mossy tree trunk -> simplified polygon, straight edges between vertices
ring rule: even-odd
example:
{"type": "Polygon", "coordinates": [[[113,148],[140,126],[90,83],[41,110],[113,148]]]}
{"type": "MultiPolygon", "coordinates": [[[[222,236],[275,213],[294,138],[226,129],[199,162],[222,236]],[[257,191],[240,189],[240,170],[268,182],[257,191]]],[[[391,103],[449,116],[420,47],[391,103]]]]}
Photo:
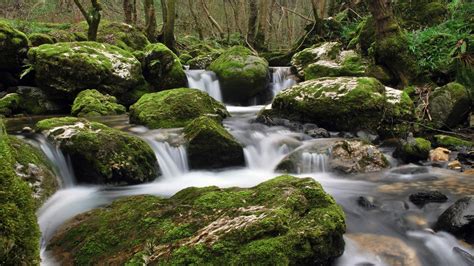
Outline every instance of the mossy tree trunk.
{"type": "Polygon", "coordinates": [[[175,27],[175,14],[176,16],[175,9],[175,0],[167,0],[166,3],[166,19],[164,19],[163,28],[162,33],[163,31],[163,43],[170,49],[174,52],[176,53],[177,50],[175,46],[174,25],[175,27]]]}
{"type": "Polygon", "coordinates": [[[130,1],[132,0],[123,0],[123,4],[124,18],[124,22],[128,24],[132,24],[132,19],[133,7],[133,3],[130,1]]]}
{"type": "Polygon", "coordinates": [[[157,38],[156,29],[157,29],[156,20],[155,10],[154,1],[152,0],[145,0],[144,2],[145,22],[145,32],[147,36],[150,41],[155,42],[157,38]]]}
{"type": "Polygon", "coordinates": [[[268,4],[268,0],[260,0],[260,4],[258,10],[258,26],[255,38],[255,41],[254,48],[260,51],[266,51],[267,49],[266,36],[267,38],[268,25],[267,21],[269,13],[268,4]]]}
{"type": "Polygon", "coordinates": [[[249,45],[253,48],[255,47],[257,28],[258,12],[257,1],[248,1],[249,7],[249,16],[247,34],[247,41],[249,45]]]}
{"type": "Polygon", "coordinates": [[[86,10],[82,5],[79,0],[74,0],[74,2],[79,9],[88,24],[88,40],[91,41],[96,41],[97,37],[98,28],[100,23],[102,7],[99,0],[91,0],[91,7],[89,11],[86,11],[86,10]]]}
{"type": "Polygon", "coordinates": [[[370,11],[376,22],[376,28],[375,57],[376,63],[383,65],[389,69],[399,80],[399,87],[405,87],[417,77],[417,71],[415,60],[409,50],[407,37],[401,30],[394,17],[390,0],[367,0],[370,11]]]}

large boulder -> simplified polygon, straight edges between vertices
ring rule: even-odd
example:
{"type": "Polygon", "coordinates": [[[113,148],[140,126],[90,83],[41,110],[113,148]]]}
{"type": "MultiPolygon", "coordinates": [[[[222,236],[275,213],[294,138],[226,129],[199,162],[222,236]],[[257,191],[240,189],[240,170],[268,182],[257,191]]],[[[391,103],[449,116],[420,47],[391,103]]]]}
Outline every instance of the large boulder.
{"type": "Polygon", "coordinates": [[[59,114],[66,113],[70,111],[70,106],[65,102],[58,100],[53,100],[55,98],[45,93],[43,89],[36,87],[23,86],[19,86],[14,90],[20,97],[20,111],[27,114],[34,115],[59,114]]]}
{"type": "Polygon", "coordinates": [[[146,80],[153,86],[155,90],[164,90],[183,87],[187,87],[187,78],[183,68],[178,57],[167,47],[163,44],[157,43],[148,45],[145,50],[144,65],[144,75],[146,80]]]}
{"type": "Polygon", "coordinates": [[[397,125],[401,124],[406,116],[411,117],[413,110],[413,103],[406,93],[387,88],[374,78],[360,77],[337,77],[335,78],[322,78],[303,82],[281,92],[273,99],[272,109],[262,114],[304,122],[311,122],[329,130],[355,131],[360,130],[376,131],[383,135],[391,133],[392,129],[396,133],[397,125]]]}
{"type": "Polygon", "coordinates": [[[36,207],[38,208],[51,196],[59,189],[59,181],[55,174],[52,166],[44,154],[34,147],[23,140],[16,137],[10,137],[9,139],[11,150],[10,148],[11,154],[14,159],[14,167],[16,175],[28,183],[33,193],[33,197],[36,203],[36,207]]]}
{"type": "Polygon", "coordinates": [[[13,71],[18,71],[23,64],[23,60],[26,59],[26,54],[28,50],[29,41],[26,35],[7,24],[3,22],[0,22],[0,70],[13,71]]]}
{"type": "Polygon", "coordinates": [[[229,167],[240,166],[244,166],[245,162],[243,148],[241,144],[218,122],[213,118],[202,116],[189,123],[184,129],[185,137],[188,143],[187,152],[191,169],[209,169],[229,167]]]}
{"type": "Polygon", "coordinates": [[[86,89],[95,88],[101,92],[115,96],[124,102],[130,102],[127,93],[138,87],[144,86],[144,79],[141,72],[141,64],[132,54],[115,46],[93,42],[73,42],[67,43],[46,44],[30,49],[28,55],[32,68],[34,71],[37,84],[52,96],[71,101],[76,97],[79,92],[86,89]]]}
{"type": "Polygon", "coordinates": [[[311,64],[317,61],[322,60],[332,60],[336,59],[340,52],[341,48],[341,44],[337,42],[327,42],[315,45],[309,48],[307,48],[297,53],[292,57],[291,61],[291,65],[295,67],[299,76],[304,78],[305,74],[305,69],[311,64]]]}
{"type": "Polygon", "coordinates": [[[441,128],[447,127],[448,128],[452,128],[467,120],[467,118],[471,109],[471,101],[468,92],[465,87],[458,83],[450,83],[442,87],[435,89],[430,97],[429,102],[430,102],[429,109],[434,126],[441,128]]]}
{"type": "Polygon", "coordinates": [[[82,119],[70,117],[56,118],[42,120],[36,124],[36,129],[47,137],[51,141],[60,147],[65,154],[71,158],[75,175],[79,183],[90,183],[101,184],[105,183],[118,184],[134,184],[146,182],[155,179],[158,175],[157,168],[158,170],[157,160],[154,153],[145,141],[99,123],[92,122],[82,119]]]}
{"type": "Polygon", "coordinates": [[[268,62],[263,58],[261,58],[253,54],[251,50],[241,46],[234,46],[226,51],[210,64],[209,69],[215,72],[219,79],[224,100],[224,101],[237,103],[246,101],[255,96],[266,89],[269,80],[269,75],[268,62]]]}
{"type": "Polygon", "coordinates": [[[352,76],[362,76],[366,75],[368,63],[364,61],[360,55],[356,52],[352,50],[348,50],[346,51],[342,51],[336,58],[332,60],[328,58],[326,59],[321,59],[309,64],[304,70],[304,76],[305,80],[316,79],[316,78],[327,77],[352,76]]]}
{"type": "Polygon", "coordinates": [[[169,90],[160,92],[147,94],[141,97],[139,101],[130,107],[130,122],[146,126],[150,128],[172,128],[183,127],[197,117],[208,114],[216,115],[222,119],[226,117],[230,116],[224,105],[214,99],[206,93],[196,89],[182,88],[169,90]]]}
{"type": "Polygon", "coordinates": [[[188,64],[190,69],[206,69],[210,66],[212,62],[218,58],[222,53],[221,51],[215,51],[207,54],[199,55],[187,61],[187,66],[188,64]]]}
{"type": "Polygon", "coordinates": [[[72,108],[71,114],[75,116],[84,117],[98,116],[117,115],[125,113],[126,109],[123,105],[117,104],[117,99],[113,96],[105,95],[96,90],[85,90],[80,92],[74,101],[72,108]]]}
{"type": "Polygon", "coordinates": [[[145,261],[150,264],[165,265],[188,265],[192,264],[225,265],[328,265],[345,250],[342,236],[345,230],[344,213],[331,196],[325,193],[320,184],[310,178],[297,178],[290,176],[280,176],[252,188],[230,188],[222,189],[217,187],[191,188],[184,189],[168,199],[151,196],[137,196],[121,199],[104,208],[96,209],[84,214],[77,216],[57,231],[47,248],[61,264],[76,264],[80,265],[99,264],[141,264],[145,261]]]}
{"type": "Polygon", "coordinates": [[[51,44],[55,43],[55,41],[50,35],[43,33],[34,33],[28,35],[28,38],[32,47],[36,47],[41,45],[44,44],[51,44]]]}
{"type": "Polygon", "coordinates": [[[7,135],[5,129],[0,119],[0,193],[1,197],[0,204],[0,264],[5,265],[22,265],[26,262],[32,264],[39,264],[40,260],[39,256],[40,238],[40,233],[36,219],[35,213],[36,209],[35,202],[32,196],[32,192],[27,182],[18,177],[15,172],[15,160],[12,154],[10,143],[10,139],[7,135]]]}
{"type": "Polygon", "coordinates": [[[469,196],[460,199],[443,212],[435,224],[434,229],[438,231],[445,231],[450,233],[466,241],[471,244],[474,244],[474,196],[469,196]]]}

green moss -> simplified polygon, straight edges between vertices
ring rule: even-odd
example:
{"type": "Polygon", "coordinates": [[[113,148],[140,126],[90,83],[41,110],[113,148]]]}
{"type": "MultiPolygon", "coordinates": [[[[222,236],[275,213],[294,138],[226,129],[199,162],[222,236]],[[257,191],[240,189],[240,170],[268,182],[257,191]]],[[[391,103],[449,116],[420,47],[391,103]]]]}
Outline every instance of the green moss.
{"type": "Polygon", "coordinates": [[[403,27],[412,29],[416,28],[420,28],[441,23],[444,20],[448,13],[446,0],[418,0],[414,1],[410,0],[400,0],[395,3],[394,8],[395,13],[400,19],[401,24],[403,27]]]}
{"type": "Polygon", "coordinates": [[[235,46],[230,48],[223,53],[215,60],[210,64],[209,69],[215,72],[219,79],[224,100],[230,102],[241,102],[249,99],[265,89],[268,82],[267,78],[269,73],[268,66],[268,62],[263,58],[261,58],[253,54],[251,50],[242,46],[235,46]]]}
{"type": "Polygon", "coordinates": [[[458,138],[446,135],[436,135],[434,136],[436,145],[450,149],[457,150],[459,150],[463,148],[463,147],[470,148],[474,147],[474,143],[471,141],[465,140],[458,138]]]}
{"type": "Polygon", "coordinates": [[[190,54],[184,53],[180,55],[179,58],[180,62],[182,65],[186,65],[188,61],[189,61],[193,58],[190,54]]]}
{"type": "Polygon", "coordinates": [[[421,138],[415,138],[407,143],[403,144],[399,152],[397,152],[399,157],[401,157],[404,161],[409,162],[417,162],[422,160],[426,160],[428,158],[430,150],[431,150],[431,142],[425,139],[421,138]]]}
{"type": "Polygon", "coordinates": [[[57,98],[72,101],[79,92],[86,89],[95,88],[101,92],[116,96],[123,102],[127,102],[128,99],[119,98],[129,91],[144,84],[144,79],[141,72],[142,71],[140,62],[130,53],[115,46],[93,42],[73,42],[67,43],[46,44],[30,49],[28,56],[35,73],[36,82],[43,89],[51,95],[57,98]]]}
{"type": "Polygon", "coordinates": [[[79,41],[77,37],[77,35],[72,32],[65,30],[55,30],[47,33],[47,34],[53,41],[53,43],[62,42],[72,42],[79,41]]]}
{"type": "Polygon", "coordinates": [[[29,38],[32,47],[41,46],[39,45],[46,44],[52,44],[55,42],[52,37],[47,34],[41,33],[34,33],[29,35],[28,36],[28,40],[29,38]]]}
{"type": "Polygon", "coordinates": [[[16,113],[20,106],[21,100],[21,96],[16,93],[11,93],[4,96],[4,97],[0,99],[0,116],[11,116],[16,113]]]}
{"type": "Polygon", "coordinates": [[[39,264],[39,242],[40,234],[35,215],[35,203],[32,197],[32,192],[27,183],[16,176],[14,169],[14,160],[11,149],[9,139],[6,134],[4,126],[0,119],[0,162],[0,195],[2,195],[0,202],[0,264],[5,265],[20,265],[26,262],[33,264],[39,264]]]}
{"type": "Polygon", "coordinates": [[[121,105],[116,103],[116,98],[112,96],[108,95],[102,95],[99,91],[95,90],[86,90],[79,93],[74,102],[72,108],[71,114],[75,116],[81,116],[85,117],[89,116],[98,116],[115,115],[122,114],[126,112],[126,108],[121,105]]]}
{"type": "Polygon", "coordinates": [[[435,89],[429,99],[430,103],[429,110],[432,118],[432,122],[435,127],[441,128],[445,127],[452,128],[466,120],[471,109],[471,101],[468,92],[464,86],[458,83],[453,82],[439,88],[435,89]]]}
{"type": "Polygon", "coordinates": [[[71,159],[76,176],[79,182],[84,183],[91,183],[134,184],[146,182],[157,178],[157,164],[155,155],[147,143],[137,137],[129,135],[116,129],[110,128],[102,124],[88,121],[84,119],[67,117],[42,120],[36,124],[36,129],[46,135],[68,155],[71,159]]]}
{"type": "Polygon", "coordinates": [[[144,67],[144,75],[147,81],[153,86],[155,90],[163,90],[183,87],[187,87],[187,78],[179,59],[170,49],[163,44],[159,43],[148,45],[145,50],[144,67]]]}
{"type": "Polygon", "coordinates": [[[364,76],[366,71],[366,62],[364,62],[361,56],[355,52],[351,50],[347,51],[343,51],[335,60],[327,61],[329,60],[320,60],[307,66],[304,70],[304,74],[305,80],[316,79],[316,78],[327,77],[350,76],[364,76]]]}
{"type": "Polygon", "coordinates": [[[25,59],[27,50],[28,50],[29,41],[27,37],[24,33],[17,30],[6,23],[0,21],[0,70],[19,70],[22,65],[22,61],[25,59]]]}
{"type": "Polygon", "coordinates": [[[202,115],[209,114],[218,115],[221,119],[230,116],[224,105],[215,100],[206,93],[196,89],[182,88],[178,89],[168,90],[156,93],[144,94],[139,101],[130,107],[130,122],[140,124],[152,128],[168,128],[183,127],[194,119],[202,115]]]}
{"type": "Polygon", "coordinates": [[[72,259],[77,264],[113,263],[135,265],[147,258],[154,258],[148,263],[164,265],[205,264],[212,265],[235,264],[271,265],[286,262],[286,264],[301,264],[318,263],[324,265],[343,253],[344,245],[342,235],[345,229],[343,212],[330,195],[326,194],[320,185],[312,179],[281,176],[249,189],[232,188],[220,189],[216,187],[198,188],[187,188],[169,199],[162,199],[151,196],[137,196],[119,200],[105,208],[95,210],[75,218],[74,222],[62,228],[51,241],[48,248],[55,254],[68,255],[60,257],[72,259]]]}

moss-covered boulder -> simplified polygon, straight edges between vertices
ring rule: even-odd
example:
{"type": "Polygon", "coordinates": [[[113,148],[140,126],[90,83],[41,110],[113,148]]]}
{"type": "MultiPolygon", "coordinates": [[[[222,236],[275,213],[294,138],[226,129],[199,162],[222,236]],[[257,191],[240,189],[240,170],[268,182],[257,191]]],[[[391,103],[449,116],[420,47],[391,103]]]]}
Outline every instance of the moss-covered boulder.
{"type": "Polygon", "coordinates": [[[116,201],[106,208],[97,209],[78,216],[60,228],[47,247],[61,264],[140,264],[144,262],[161,265],[328,265],[344,251],[344,242],[342,236],[345,230],[344,213],[331,196],[325,193],[320,184],[310,178],[297,178],[290,176],[280,176],[252,188],[232,188],[222,189],[217,187],[191,188],[184,189],[167,200],[152,196],[138,196],[126,198],[116,201]]]}
{"type": "Polygon", "coordinates": [[[385,103],[382,120],[378,126],[377,132],[383,137],[404,136],[413,130],[413,126],[407,121],[414,121],[416,120],[415,116],[414,103],[406,91],[397,90],[389,87],[385,87],[385,103]]]}
{"type": "Polygon", "coordinates": [[[80,92],[74,101],[72,108],[71,114],[75,116],[84,117],[116,115],[122,114],[126,112],[126,108],[122,105],[118,104],[116,98],[107,94],[105,95],[96,90],[85,90],[80,92]]]}
{"type": "Polygon", "coordinates": [[[409,98],[402,91],[398,94],[387,94],[387,88],[374,78],[360,77],[338,77],[336,78],[324,78],[306,81],[296,85],[278,94],[273,101],[270,115],[277,117],[304,122],[310,122],[329,130],[341,130],[345,131],[368,130],[388,134],[379,126],[388,123],[392,124],[400,123],[399,118],[413,112],[413,107],[409,98]],[[385,110],[390,111],[384,114],[385,110]]]}
{"type": "MultiPolygon", "coordinates": [[[[123,49],[131,52],[138,50],[144,50],[146,46],[150,44],[150,43],[143,31],[138,28],[128,24],[119,22],[114,22],[106,20],[101,20],[98,30],[97,35],[97,42],[105,43],[117,46],[123,49]]],[[[75,25],[70,31],[77,34],[79,33],[86,34],[88,29],[88,26],[86,22],[82,22],[75,25]]]]}
{"type": "Polygon", "coordinates": [[[39,264],[40,260],[39,256],[40,238],[40,233],[36,219],[35,211],[36,207],[35,202],[32,196],[32,192],[28,184],[16,175],[14,166],[15,162],[12,152],[10,143],[10,139],[7,135],[5,129],[0,119],[0,211],[0,264],[5,265],[22,265],[26,263],[34,265],[39,264]]]}
{"type": "Polygon", "coordinates": [[[416,163],[420,161],[427,160],[430,153],[431,147],[431,142],[423,138],[414,138],[410,137],[408,140],[401,143],[395,152],[394,155],[399,158],[406,162],[411,162],[416,163]]]}
{"type": "Polygon", "coordinates": [[[439,128],[452,128],[467,120],[467,118],[471,109],[471,101],[467,89],[462,85],[458,83],[450,83],[442,87],[435,89],[430,98],[429,103],[430,101],[429,109],[432,119],[434,125],[439,128]]]}
{"type": "Polygon", "coordinates": [[[84,119],[69,117],[55,118],[43,120],[36,124],[36,130],[47,136],[49,140],[58,145],[65,154],[71,158],[75,175],[79,183],[88,183],[101,184],[105,183],[118,184],[134,184],[146,182],[154,179],[158,176],[157,169],[158,171],[157,161],[154,153],[146,142],[136,137],[127,134],[118,130],[110,128],[102,124],[88,121],[84,119]]]}
{"type": "Polygon", "coordinates": [[[206,93],[196,89],[180,88],[154,93],[146,94],[141,97],[139,101],[130,107],[130,122],[146,126],[150,128],[172,128],[183,127],[197,117],[208,114],[216,115],[221,119],[230,116],[224,105],[214,99],[206,93]]]}
{"type": "Polygon", "coordinates": [[[78,33],[72,32],[68,30],[58,29],[60,30],[54,30],[47,33],[47,35],[51,37],[54,42],[54,43],[63,42],[68,42],[85,41],[87,40],[87,36],[82,33],[78,33]]]}
{"type": "Polygon", "coordinates": [[[15,91],[20,97],[20,105],[19,112],[32,115],[63,114],[69,113],[70,107],[67,102],[64,102],[60,100],[55,100],[52,96],[47,94],[43,89],[35,87],[23,86],[18,86],[15,91]]]}
{"type": "Polygon", "coordinates": [[[144,65],[144,75],[147,81],[153,86],[155,90],[164,90],[183,87],[187,87],[187,80],[186,75],[178,57],[167,47],[163,44],[157,43],[148,45],[145,50],[144,65]]]}
{"type": "Polygon", "coordinates": [[[69,43],[60,43],[43,45],[30,49],[28,56],[33,69],[35,73],[36,82],[40,87],[53,96],[70,101],[74,99],[80,91],[91,88],[95,88],[101,92],[115,96],[125,103],[130,101],[126,93],[138,87],[144,86],[144,79],[141,72],[141,64],[132,54],[115,46],[93,42],[73,42],[69,43]]]}
{"type": "Polygon", "coordinates": [[[211,53],[200,55],[191,59],[187,61],[187,65],[188,64],[190,69],[205,69],[209,68],[209,67],[213,61],[217,59],[222,53],[220,51],[216,51],[211,53]]]}
{"type": "Polygon", "coordinates": [[[9,93],[0,99],[0,116],[8,117],[11,116],[17,112],[20,106],[21,98],[19,94],[15,93],[9,93]]]}
{"type": "Polygon", "coordinates": [[[38,208],[51,196],[59,189],[59,182],[50,163],[43,153],[25,141],[16,137],[10,137],[9,140],[11,149],[10,150],[14,160],[14,167],[16,175],[28,183],[33,193],[33,197],[36,203],[36,207],[38,208]]]}
{"type": "Polygon", "coordinates": [[[291,62],[292,66],[296,68],[297,72],[300,77],[304,77],[305,75],[304,70],[311,64],[319,60],[332,60],[336,59],[340,52],[341,48],[341,44],[337,42],[327,42],[315,45],[309,48],[307,48],[297,53],[292,57],[291,62]]]}
{"type": "Polygon", "coordinates": [[[28,38],[30,41],[31,46],[34,47],[39,46],[43,44],[51,44],[55,43],[54,39],[49,35],[44,33],[34,33],[28,35],[28,38]]]}
{"type": "Polygon", "coordinates": [[[184,129],[185,137],[188,143],[187,148],[188,158],[191,169],[209,169],[229,167],[244,166],[245,162],[243,148],[241,144],[218,122],[213,118],[202,116],[190,122],[184,129]]]}
{"type": "Polygon", "coordinates": [[[261,92],[265,90],[268,83],[269,74],[268,63],[264,58],[261,58],[253,54],[251,50],[241,46],[234,46],[226,51],[210,64],[209,69],[215,72],[219,79],[224,100],[224,101],[237,103],[240,102],[244,102],[261,92]]]}
{"type": "Polygon", "coordinates": [[[445,135],[440,134],[440,135],[434,135],[435,143],[438,147],[439,146],[447,148],[451,150],[460,150],[464,148],[468,148],[469,149],[474,147],[474,142],[467,140],[461,139],[456,137],[445,135]]]}
{"type": "Polygon", "coordinates": [[[0,70],[14,71],[18,71],[23,64],[23,60],[26,58],[26,54],[28,50],[29,41],[26,35],[7,24],[3,22],[0,22],[0,70]]]}
{"type": "Polygon", "coordinates": [[[316,78],[327,77],[352,76],[364,76],[366,73],[368,64],[362,58],[359,54],[352,50],[348,50],[346,51],[342,51],[334,60],[324,59],[318,60],[313,63],[309,64],[304,70],[304,76],[305,80],[316,79],[316,78]]]}

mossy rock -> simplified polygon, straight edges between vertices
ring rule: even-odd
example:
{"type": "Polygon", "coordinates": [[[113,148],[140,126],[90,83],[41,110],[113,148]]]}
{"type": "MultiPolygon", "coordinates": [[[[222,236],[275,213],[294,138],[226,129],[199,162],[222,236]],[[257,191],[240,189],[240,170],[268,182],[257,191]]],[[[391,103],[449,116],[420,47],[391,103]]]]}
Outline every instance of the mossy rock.
{"type": "Polygon", "coordinates": [[[28,56],[33,69],[35,73],[36,83],[49,94],[65,101],[72,101],[80,91],[91,88],[95,88],[101,92],[115,96],[125,103],[129,103],[130,99],[125,97],[126,93],[136,88],[145,86],[145,82],[141,72],[141,64],[132,54],[115,46],[93,42],[73,42],[67,43],[46,44],[30,49],[28,56]]]}
{"type": "Polygon", "coordinates": [[[48,36],[52,39],[54,43],[63,42],[70,42],[83,41],[87,40],[87,37],[84,39],[79,35],[67,30],[55,30],[47,33],[48,36]]]}
{"type": "Polygon", "coordinates": [[[400,0],[395,2],[394,7],[395,14],[400,18],[401,25],[405,28],[413,29],[422,28],[427,26],[431,26],[436,25],[442,22],[447,17],[448,13],[448,1],[442,0],[400,0]]]}
{"type": "Polygon", "coordinates": [[[193,57],[187,53],[184,53],[180,55],[179,58],[180,62],[182,65],[186,65],[188,61],[192,59],[193,57]]]}
{"type": "Polygon", "coordinates": [[[17,86],[16,92],[20,97],[20,112],[31,115],[35,115],[66,114],[70,112],[70,107],[67,102],[56,100],[51,96],[45,93],[43,89],[35,87],[23,86],[17,86]]]}
{"type": "Polygon", "coordinates": [[[28,51],[29,41],[27,37],[24,33],[17,30],[4,22],[0,22],[0,70],[13,71],[18,71],[21,67],[28,51]]]}
{"type": "Polygon", "coordinates": [[[297,72],[300,77],[304,77],[305,75],[304,71],[310,64],[314,63],[319,60],[334,60],[338,57],[341,48],[341,44],[337,42],[325,42],[305,49],[297,53],[292,57],[291,62],[292,66],[296,67],[297,72]]]}
{"type": "Polygon", "coordinates": [[[29,38],[32,47],[36,47],[41,45],[44,44],[51,44],[55,43],[55,42],[51,36],[47,34],[41,33],[34,33],[28,35],[28,40],[29,38]]]}
{"type": "Polygon", "coordinates": [[[469,149],[474,147],[474,142],[467,140],[465,140],[458,138],[446,135],[435,135],[434,137],[435,141],[435,145],[443,147],[453,150],[460,150],[464,148],[469,148],[469,149]]]}
{"type": "Polygon", "coordinates": [[[187,78],[179,59],[170,49],[163,44],[159,43],[148,45],[145,50],[144,65],[144,70],[143,72],[146,80],[153,86],[155,91],[164,90],[183,87],[187,87],[187,78]]]}
{"type": "Polygon", "coordinates": [[[207,54],[204,55],[200,55],[188,61],[187,64],[188,64],[190,69],[205,69],[209,68],[213,61],[217,59],[221,54],[220,52],[215,52],[207,54]]]}
{"type": "Polygon", "coordinates": [[[396,150],[394,155],[399,158],[406,162],[411,162],[416,163],[420,161],[427,160],[429,153],[431,149],[431,142],[423,138],[412,138],[407,141],[401,144],[396,150]]]}
{"type": "Polygon", "coordinates": [[[11,149],[10,150],[15,162],[14,166],[16,175],[28,183],[33,193],[33,197],[36,203],[36,208],[38,208],[51,196],[59,189],[60,185],[52,166],[44,154],[34,147],[23,140],[16,137],[10,137],[9,140],[11,149]]]}
{"type": "Polygon", "coordinates": [[[115,115],[123,114],[126,112],[126,108],[123,105],[117,104],[117,99],[113,96],[103,94],[96,90],[84,90],[78,94],[73,104],[71,114],[75,116],[84,117],[115,115]]]}
{"type": "Polygon", "coordinates": [[[442,87],[435,89],[430,97],[429,102],[430,102],[429,109],[434,126],[438,128],[452,128],[467,120],[467,118],[471,109],[471,101],[467,89],[462,85],[458,83],[450,83],[442,87]]]}
{"type": "Polygon", "coordinates": [[[372,16],[368,16],[361,20],[358,25],[356,31],[356,36],[350,41],[349,46],[351,48],[358,46],[364,56],[369,55],[369,51],[375,41],[375,21],[372,16]]]}
{"type": "Polygon", "coordinates": [[[395,79],[392,74],[386,67],[379,65],[372,64],[366,69],[367,76],[375,78],[385,85],[391,84],[395,84],[395,79]]]}
{"type": "Polygon", "coordinates": [[[329,130],[339,130],[352,131],[361,129],[368,130],[375,130],[382,119],[382,112],[385,106],[385,88],[377,79],[362,77],[358,78],[352,77],[339,77],[335,78],[324,78],[306,81],[298,84],[290,88],[279,93],[272,102],[272,111],[275,116],[303,122],[311,122],[329,130]]]}
{"type": "Polygon", "coordinates": [[[158,175],[158,170],[157,161],[154,153],[148,145],[144,141],[139,138],[95,122],[90,122],[84,119],[69,117],[42,120],[36,124],[36,130],[46,136],[54,143],[60,147],[62,151],[71,158],[75,175],[79,183],[110,184],[136,184],[154,180],[158,175]]]}
{"type": "MultiPolygon", "coordinates": [[[[109,20],[101,20],[98,30],[97,35],[97,42],[105,43],[120,47],[120,48],[131,52],[139,50],[144,50],[146,46],[150,44],[150,43],[144,32],[137,28],[131,25],[125,23],[108,21],[109,20]]],[[[72,32],[86,34],[88,29],[88,26],[86,22],[81,22],[73,27],[72,32]]]]}
{"type": "Polygon", "coordinates": [[[346,50],[348,51],[343,51],[333,60],[318,60],[315,62],[308,65],[304,70],[304,76],[305,80],[316,79],[316,78],[327,77],[352,76],[365,76],[367,69],[367,62],[365,62],[359,54],[352,50],[346,50]]]}
{"type": "Polygon", "coordinates": [[[11,148],[10,139],[7,135],[5,127],[0,119],[0,193],[1,197],[0,204],[0,264],[5,265],[22,265],[26,263],[36,265],[40,263],[39,251],[40,243],[40,233],[35,214],[36,208],[35,202],[32,196],[32,192],[28,184],[16,175],[14,167],[15,161],[11,148]]]}
{"type": "Polygon", "coordinates": [[[215,72],[219,79],[221,85],[221,89],[224,101],[236,103],[245,102],[254,96],[265,90],[269,80],[269,73],[268,62],[263,58],[261,58],[253,54],[251,50],[242,46],[235,46],[230,48],[220,55],[217,59],[213,61],[209,67],[210,70],[215,72]]]}
{"type": "Polygon", "coordinates": [[[386,138],[390,137],[405,136],[410,132],[413,131],[413,125],[407,122],[416,121],[415,112],[415,105],[411,98],[405,91],[394,89],[389,87],[385,87],[385,98],[386,102],[382,122],[380,123],[377,131],[381,137],[386,138]]]}
{"type": "Polygon", "coordinates": [[[195,118],[207,114],[216,115],[222,119],[230,116],[224,105],[214,99],[206,93],[196,89],[181,88],[146,94],[139,99],[139,101],[130,107],[130,122],[146,126],[150,128],[171,128],[184,127],[195,118]]]}
{"type": "Polygon", "coordinates": [[[105,208],[96,209],[76,217],[59,229],[50,242],[47,248],[61,264],[87,265],[92,264],[141,264],[148,258],[147,263],[161,265],[311,265],[328,265],[344,251],[343,234],[345,230],[344,213],[331,196],[325,193],[321,185],[313,179],[288,176],[279,176],[252,188],[227,188],[209,187],[199,188],[191,187],[183,190],[168,199],[151,196],[136,196],[117,200],[105,208]]]}
{"type": "Polygon", "coordinates": [[[191,169],[210,169],[230,167],[240,166],[244,166],[245,162],[243,150],[243,146],[217,121],[211,117],[202,116],[190,122],[184,129],[185,137],[188,143],[187,146],[188,159],[190,164],[191,169]]]}
{"type": "Polygon", "coordinates": [[[20,95],[16,93],[9,93],[0,99],[0,116],[8,117],[14,115],[12,114],[16,114],[20,107],[21,99],[20,95]]]}

